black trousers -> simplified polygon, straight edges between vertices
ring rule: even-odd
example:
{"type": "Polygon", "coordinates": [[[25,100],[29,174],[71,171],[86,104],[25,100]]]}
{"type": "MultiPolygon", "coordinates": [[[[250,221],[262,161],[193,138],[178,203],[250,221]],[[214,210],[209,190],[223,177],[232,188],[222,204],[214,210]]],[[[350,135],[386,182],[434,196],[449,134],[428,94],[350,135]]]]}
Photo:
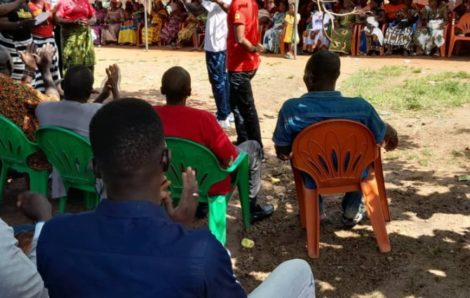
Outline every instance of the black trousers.
{"type": "Polygon", "coordinates": [[[263,152],[260,144],[257,141],[249,140],[242,143],[237,146],[238,150],[247,153],[249,160],[249,192],[250,204],[252,208],[256,205],[257,194],[259,193],[261,185],[261,167],[263,156],[263,152]]]}
{"type": "Polygon", "coordinates": [[[248,140],[255,140],[263,147],[261,136],[260,126],[257,111],[255,106],[251,84],[251,79],[256,75],[256,70],[245,72],[229,72],[230,90],[230,106],[234,116],[237,134],[237,144],[240,144],[248,140]]]}

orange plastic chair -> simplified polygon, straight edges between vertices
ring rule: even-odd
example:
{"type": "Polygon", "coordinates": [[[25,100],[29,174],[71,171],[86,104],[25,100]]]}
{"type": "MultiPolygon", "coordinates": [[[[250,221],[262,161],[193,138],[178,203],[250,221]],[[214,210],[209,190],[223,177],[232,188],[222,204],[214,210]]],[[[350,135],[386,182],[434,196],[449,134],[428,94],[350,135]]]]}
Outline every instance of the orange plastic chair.
{"type": "Polygon", "coordinates": [[[352,36],[351,51],[351,55],[353,56],[357,56],[359,52],[360,39],[360,35],[362,31],[363,27],[363,25],[361,24],[354,24],[352,28],[352,36]]]}
{"type": "Polygon", "coordinates": [[[460,19],[457,24],[456,22],[455,24],[455,18],[452,19],[452,23],[450,33],[450,40],[448,53],[448,57],[451,57],[452,55],[455,44],[458,41],[470,41],[470,36],[465,36],[470,33],[470,13],[465,13],[460,19]],[[456,29],[458,29],[459,30],[458,35],[456,33],[456,29]]]}
{"type": "Polygon", "coordinates": [[[320,216],[319,195],[357,191],[362,191],[365,199],[365,204],[376,238],[380,252],[385,253],[390,251],[391,247],[386,228],[385,221],[390,221],[390,215],[385,190],[380,152],[380,148],[375,142],[374,137],[369,129],[361,123],[349,120],[327,120],[312,125],[304,129],[296,138],[293,144],[291,162],[294,176],[302,226],[306,227],[308,255],[312,258],[319,258],[320,216]],[[316,189],[310,189],[305,186],[302,172],[312,177],[316,184],[316,189]],[[365,179],[361,179],[362,171],[368,167],[369,176],[365,179]]]}

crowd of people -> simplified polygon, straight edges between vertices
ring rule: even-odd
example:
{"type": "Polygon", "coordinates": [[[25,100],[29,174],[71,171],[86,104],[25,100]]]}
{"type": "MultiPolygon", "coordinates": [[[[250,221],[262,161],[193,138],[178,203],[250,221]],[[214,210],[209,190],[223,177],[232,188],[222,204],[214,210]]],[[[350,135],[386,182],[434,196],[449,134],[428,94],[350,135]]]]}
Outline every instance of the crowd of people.
{"type": "Polygon", "coordinates": [[[270,1],[263,14],[265,32],[263,42],[267,49],[273,53],[283,53],[287,46],[286,58],[292,58],[292,49],[293,43],[302,44],[301,53],[310,54],[317,49],[325,49],[342,54],[350,54],[352,50],[354,28],[358,26],[361,33],[358,41],[360,54],[367,55],[379,54],[383,48],[385,54],[400,53],[407,55],[430,55],[439,53],[439,48],[445,44],[444,32],[451,20],[458,21],[461,16],[470,11],[470,5],[468,0],[464,0],[459,3],[436,0],[431,0],[424,5],[423,2],[415,3],[411,0],[391,0],[386,3],[382,0],[340,0],[324,4],[325,8],[319,9],[315,1],[306,1],[299,9],[299,14],[295,17],[295,2],[278,2],[270,1]],[[297,23],[297,30],[293,30],[294,18],[297,23]],[[300,32],[302,38],[297,37],[300,32]]]}
{"type": "MultiPolygon", "coordinates": [[[[267,24],[259,16],[267,17],[253,0],[220,0],[175,4],[169,12],[166,6],[158,2],[154,4],[151,29],[145,35],[156,41],[181,45],[182,38],[192,36],[201,18],[206,18],[204,46],[208,74],[217,110],[215,116],[209,112],[191,107],[191,75],[182,67],[171,67],[161,75],[161,94],[165,96],[166,105],[153,107],[143,99],[120,97],[121,74],[118,64],[106,68],[106,81],[99,92],[93,89],[95,65],[94,42],[122,36],[122,25],[112,26],[134,14],[126,5],[123,11],[118,1],[112,2],[100,28],[99,12],[85,0],[61,0],[53,7],[44,0],[17,0],[0,5],[0,112],[23,130],[32,142],[38,126],[60,126],[89,139],[93,155],[93,171],[105,191],[105,196],[93,212],[53,216],[48,199],[36,193],[22,193],[16,205],[35,222],[32,245],[23,252],[17,247],[13,231],[4,221],[0,220],[0,287],[2,297],[129,297],[139,296],[180,297],[247,297],[234,274],[229,254],[207,229],[191,228],[197,212],[203,217],[207,215],[207,207],[200,203],[195,172],[192,168],[182,169],[184,189],[177,205],[173,206],[165,174],[172,156],[165,145],[165,137],[185,138],[206,146],[218,158],[221,167],[228,168],[240,152],[246,152],[249,158],[249,188],[251,223],[269,218],[275,211],[273,205],[260,197],[264,152],[260,125],[251,83],[261,63],[260,54],[276,44],[277,37],[290,31],[293,37],[280,39],[277,45],[290,44],[287,55],[300,37],[295,35],[296,25],[300,26],[305,12],[295,15],[295,3],[286,3],[276,16],[278,26],[264,34],[272,34],[271,39],[261,38],[260,24],[267,24]],[[224,130],[230,125],[232,114],[238,138],[233,144],[224,130]],[[191,34],[176,30],[182,22],[193,23],[191,34]],[[57,30],[60,37],[60,51],[55,40],[57,30]],[[167,21],[158,18],[167,13],[167,21]]],[[[335,53],[345,45],[325,45],[331,39],[317,26],[325,26],[325,17],[309,11],[313,22],[303,37],[307,44],[306,49],[314,52],[305,66],[303,79],[308,92],[301,97],[287,100],[280,109],[273,139],[277,157],[282,161],[289,161],[295,136],[309,125],[328,119],[343,118],[362,123],[370,129],[377,144],[393,151],[398,145],[398,136],[394,128],[383,121],[370,103],[361,98],[348,98],[335,90],[340,71],[340,57],[335,53]]],[[[315,297],[313,276],[310,266],[303,260],[290,260],[279,265],[248,297],[315,297]]],[[[350,228],[363,221],[365,209],[362,192],[351,192],[344,195],[342,221],[345,227],[350,228]]],[[[393,44],[392,51],[402,47],[400,34],[409,34],[406,28],[398,27],[383,38],[393,44]]],[[[59,173],[52,172],[52,198],[64,196],[59,173]]],[[[212,187],[211,194],[224,194],[230,191],[230,177],[212,187]]],[[[45,156],[36,156],[35,161],[27,160],[32,168],[51,169],[45,156]]],[[[317,187],[311,177],[304,176],[308,188],[317,187]]],[[[138,10],[139,4],[128,2],[138,10]]],[[[366,45],[378,41],[373,37],[366,45]]]]}
{"type": "MultiPolygon", "coordinates": [[[[258,2],[262,43],[269,53],[280,54],[289,59],[293,59],[293,48],[299,46],[300,53],[310,54],[316,49],[325,48],[341,54],[351,54],[354,26],[360,26],[359,53],[366,55],[378,54],[383,46],[385,54],[400,53],[416,55],[429,55],[439,53],[438,49],[445,44],[444,32],[452,19],[458,20],[463,14],[470,11],[470,5],[468,0],[452,5],[442,0],[430,0],[426,5],[408,0],[392,0],[385,4],[383,0],[342,0],[325,4],[327,11],[318,9],[316,2],[304,1],[296,16],[295,1],[271,0],[264,2],[258,2]]],[[[92,26],[94,45],[118,44],[123,45],[131,45],[144,44],[146,37],[150,45],[169,46],[176,48],[189,44],[195,50],[200,49],[207,19],[207,13],[194,14],[194,11],[188,10],[188,5],[198,4],[198,0],[189,3],[173,0],[164,3],[160,0],[154,0],[148,17],[148,31],[144,27],[144,6],[134,0],[129,0],[123,4],[118,0],[112,0],[107,9],[103,8],[102,2],[96,1],[94,5],[96,13],[96,23],[92,26]]]]}

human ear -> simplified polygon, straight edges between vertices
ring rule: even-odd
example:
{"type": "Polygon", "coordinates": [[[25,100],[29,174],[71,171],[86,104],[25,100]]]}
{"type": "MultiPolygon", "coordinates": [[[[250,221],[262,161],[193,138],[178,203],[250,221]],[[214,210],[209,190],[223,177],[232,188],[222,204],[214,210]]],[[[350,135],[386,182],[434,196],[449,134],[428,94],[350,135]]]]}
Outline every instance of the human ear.
{"type": "Polygon", "coordinates": [[[164,173],[165,172],[169,170],[168,169],[170,164],[171,157],[171,153],[168,148],[165,148],[162,153],[161,162],[162,169],[164,173]]]}

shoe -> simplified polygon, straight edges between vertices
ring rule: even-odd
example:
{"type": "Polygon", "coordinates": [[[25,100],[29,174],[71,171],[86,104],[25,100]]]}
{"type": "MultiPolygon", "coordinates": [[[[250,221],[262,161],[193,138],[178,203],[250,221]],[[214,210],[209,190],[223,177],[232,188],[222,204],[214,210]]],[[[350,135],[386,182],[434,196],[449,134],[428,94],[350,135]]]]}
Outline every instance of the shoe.
{"type": "Polygon", "coordinates": [[[231,123],[235,122],[234,116],[233,113],[230,113],[227,118],[229,121],[229,122],[233,122],[231,123]]]}
{"type": "Polygon", "coordinates": [[[347,218],[343,215],[342,219],[342,223],[345,228],[350,229],[352,228],[363,220],[365,216],[364,208],[362,208],[361,207],[353,219],[347,218]]]}
{"type": "Polygon", "coordinates": [[[224,120],[218,120],[219,125],[224,129],[226,129],[230,127],[230,122],[228,118],[224,120]]]}
{"type": "Polygon", "coordinates": [[[251,213],[251,223],[253,224],[266,218],[272,215],[274,210],[274,208],[272,204],[265,204],[261,205],[257,204],[253,209],[252,207],[250,211],[251,213]]]}

